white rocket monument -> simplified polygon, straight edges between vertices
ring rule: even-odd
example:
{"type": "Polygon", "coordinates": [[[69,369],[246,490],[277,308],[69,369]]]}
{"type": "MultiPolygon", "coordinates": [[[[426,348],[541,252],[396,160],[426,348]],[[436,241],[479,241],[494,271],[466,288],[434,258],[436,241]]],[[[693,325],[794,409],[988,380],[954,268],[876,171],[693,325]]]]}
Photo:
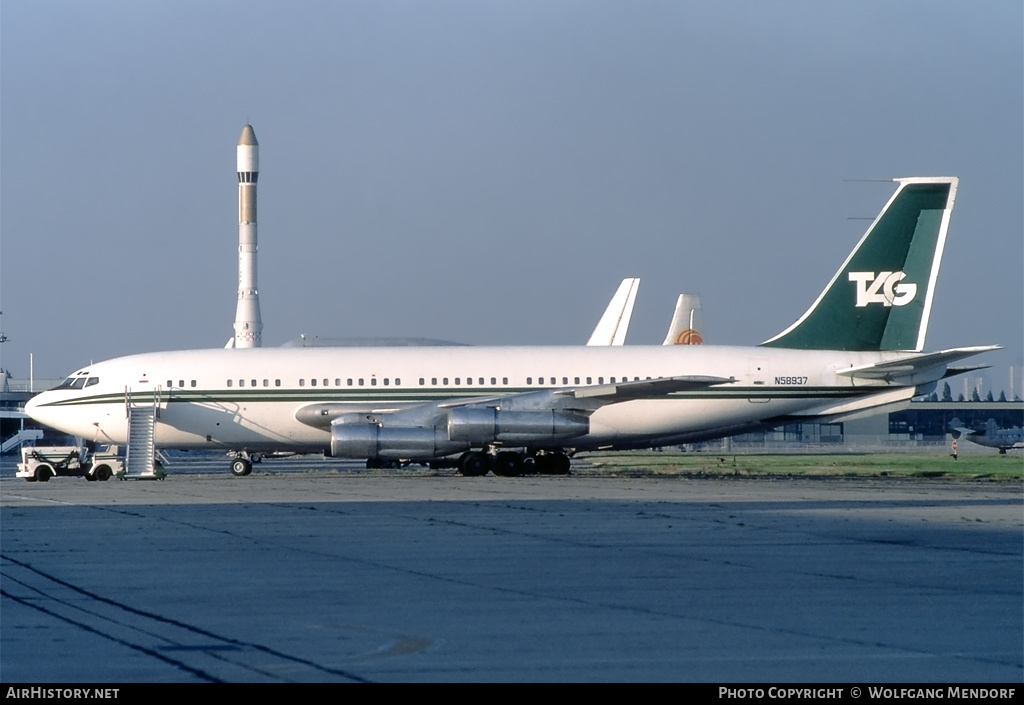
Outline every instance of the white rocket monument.
{"type": "Polygon", "coordinates": [[[257,286],[257,185],[259,169],[259,148],[253,128],[247,124],[243,129],[237,147],[237,171],[239,186],[238,298],[234,326],[234,347],[239,348],[261,347],[262,325],[257,286]]]}

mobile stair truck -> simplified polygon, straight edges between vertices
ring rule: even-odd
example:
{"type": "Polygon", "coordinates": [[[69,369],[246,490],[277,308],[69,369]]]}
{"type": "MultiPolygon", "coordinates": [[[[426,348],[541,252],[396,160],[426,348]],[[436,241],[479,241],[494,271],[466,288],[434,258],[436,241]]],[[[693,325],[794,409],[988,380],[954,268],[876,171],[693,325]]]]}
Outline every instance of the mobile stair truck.
{"type": "Polygon", "coordinates": [[[80,446],[21,446],[21,457],[16,476],[32,482],[45,482],[55,476],[85,477],[89,481],[105,481],[113,477],[120,479],[163,479],[166,475],[163,464],[155,459],[155,423],[160,407],[160,393],[156,391],[151,402],[146,397],[141,403],[132,397],[130,390],[126,389],[125,406],[128,428],[128,443],[122,460],[119,446],[80,442],[80,446]]]}

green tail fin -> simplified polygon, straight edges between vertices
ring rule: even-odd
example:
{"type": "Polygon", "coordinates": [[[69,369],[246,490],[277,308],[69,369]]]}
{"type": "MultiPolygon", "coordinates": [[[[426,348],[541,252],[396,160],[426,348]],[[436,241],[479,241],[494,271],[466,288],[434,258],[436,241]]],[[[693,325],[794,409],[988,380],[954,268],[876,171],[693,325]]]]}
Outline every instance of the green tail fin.
{"type": "Polygon", "coordinates": [[[810,308],[795,324],[761,345],[783,348],[864,351],[895,350],[919,351],[923,349],[934,289],[958,182],[956,177],[898,178],[899,187],[830,283],[810,308]]]}

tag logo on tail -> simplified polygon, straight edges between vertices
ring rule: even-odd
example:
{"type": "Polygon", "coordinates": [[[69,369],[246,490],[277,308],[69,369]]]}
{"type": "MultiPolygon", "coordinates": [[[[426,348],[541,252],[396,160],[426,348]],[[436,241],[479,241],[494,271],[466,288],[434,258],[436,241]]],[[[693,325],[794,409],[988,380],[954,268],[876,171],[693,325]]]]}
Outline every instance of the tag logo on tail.
{"type": "Polygon", "coordinates": [[[923,351],[934,289],[954,202],[958,180],[954,177],[915,177],[897,179],[898,188],[818,298],[798,321],[763,345],[793,349],[864,351],[923,351]]]}
{"type": "Polygon", "coordinates": [[[874,272],[849,272],[848,279],[856,284],[856,307],[861,308],[873,303],[881,304],[886,307],[895,306],[903,306],[911,302],[915,298],[917,291],[917,285],[913,283],[900,283],[906,276],[905,272],[901,271],[894,272],[882,271],[876,277],[874,272]]]}

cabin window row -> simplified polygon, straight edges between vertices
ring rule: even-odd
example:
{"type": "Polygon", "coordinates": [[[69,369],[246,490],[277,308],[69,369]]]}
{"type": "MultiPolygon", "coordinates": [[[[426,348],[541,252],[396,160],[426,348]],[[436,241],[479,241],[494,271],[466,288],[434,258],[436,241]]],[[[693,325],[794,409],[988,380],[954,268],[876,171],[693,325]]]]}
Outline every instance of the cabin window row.
{"type": "MultiPolygon", "coordinates": [[[[176,387],[181,388],[185,388],[186,384],[185,380],[178,380],[176,386],[173,380],[168,379],[166,385],[169,390],[176,387]]],[[[189,386],[193,388],[197,386],[197,381],[193,379],[189,381],[189,386]]]]}
{"type": "MultiPolygon", "coordinates": [[[[245,380],[247,379],[238,379],[238,386],[241,387],[249,386],[254,387],[260,386],[259,380],[255,379],[245,380]]],[[[270,387],[270,379],[262,379],[262,387],[270,387]]],[[[225,384],[229,387],[234,386],[234,379],[228,379],[225,384]]],[[[281,387],[281,379],[274,379],[274,387],[281,387]]]]}
{"type": "MultiPolygon", "coordinates": [[[[366,378],[346,378],[344,386],[366,386],[367,382],[366,378]]],[[[384,378],[380,380],[383,386],[391,386],[392,382],[391,378],[384,378]]],[[[369,380],[369,386],[377,386],[379,381],[377,377],[371,377],[369,380]]],[[[320,380],[313,378],[309,380],[309,385],[314,387],[320,385],[320,380]]],[[[323,378],[321,386],[325,387],[330,386],[330,378],[323,378]]],[[[342,386],[342,378],[334,378],[334,386],[342,386]]],[[[303,378],[299,380],[299,387],[306,386],[307,379],[303,378]]],[[[401,386],[401,378],[394,378],[394,386],[401,386]]]]}
{"type": "MultiPolygon", "coordinates": [[[[460,386],[465,382],[465,385],[470,386],[474,385],[474,377],[468,377],[464,379],[460,377],[454,377],[454,384],[460,386]]],[[[430,380],[430,385],[435,386],[439,384],[444,385],[449,385],[451,379],[447,377],[438,378],[433,376],[430,380]]],[[[481,386],[487,385],[486,378],[478,377],[476,383],[481,386]]],[[[498,385],[497,377],[490,377],[490,385],[498,385]]],[[[426,378],[419,378],[419,386],[426,386],[426,378]]],[[[503,376],[501,384],[508,385],[508,378],[503,376]]]]}
{"type": "MultiPolygon", "coordinates": [[[[608,383],[615,384],[618,380],[624,383],[630,381],[628,376],[619,377],[611,376],[608,383]]],[[[549,377],[549,385],[558,385],[558,378],[554,377],[549,377]]],[[[537,378],[536,385],[545,385],[545,377],[542,376],[537,378]]],[[[574,377],[572,383],[576,385],[583,384],[580,377],[574,377]]],[[[585,378],[585,384],[594,384],[594,378],[589,376],[585,378]]],[[[561,382],[562,386],[570,384],[568,377],[562,377],[561,382]]],[[[605,384],[605,377],[599,376],[596,383],[600,385],[605,384]]],[[[526,377],[526,385],[534,385],[533,377],[526,377]]],[[[635,376],[632,381],[640,381],[641,377],[635,376]]],[[[653,379],[649,376],[645,378],[648,380],[653,379]]]]}
{"type": "MultiPolygon", "coordinates": [[[[475,383],[481,387],[487,384],[486,378],[456,377],[452,380],[456,386],[471,386],[475,383]]],[[[263,379],[261,383],[258,379],[237,379],[237,387],[270,387],[270,379],[263,379]]],[[[331,386],[331,378],[310,378],[308,382],[311,387],[322,386],[326,387],[331,386]]],[[[367,386],[367,378],[345,378],[344,386],[367,386]]],[[[428,383],[432,386],[442,385],[448,387],[453,378],[444,377],[440,378],[432,377],[428,383]]],[[[377,386],[379,381],[384,386],[392,386],[392,378],[382,378],[370,377],[368,386],[377,386]]],[[[548,384],[553,386],[559,384],[559,378],[555,377],[546,378],[542,376],[536,378],[536,385],[548,384]]],[[[594,378],[589,376],[584,378],[572,377],[572,384],[594,384],[594,378]]],[[[618,377],[610,376],[609,383],[614,384],[618,381],[629,382],[629,376],[618,377]]],[[[343,378],[334,378],[333,383],[337,387],[343,386],[343,378]]],[[[561,377],[561,385],[570,385],[570,377],[561,377]]],[[[605,377],[598,376],[595,383],[601,385],[605,383],[605,377]]],[[[501,377],[501,385],[509,385],[509,377],[501,377]]],[[[534,377],[526,377],[526,385],[534,385],[534,377]]],[[[426,378],[418,378],[419,386],[427,386],[426,378]]],[[[307,380],[303,378],[298,381],[299,387],[306,387],[307,380]]],[[[235,379],[228,379],[226,383],[227,387],[234,387],[235,379]]],[[[498,385],[497,377],[490,377],[490,385],[498,385]]],[[[273,386],[280,387],[282,383],[280,379],[274,379],[273,386]]],[[[401,378],[394,378],[394,386],[401,386],[401,378]]],[[[185,384],[184,380],[179,380],[177,386],[183,388],[185,384]]],[[[168,388],[174,387],[173,380],[167,380],[168,388]]],[[[190,386],[196,387],[196,380],[191,380],[190,386]]],[[[635,376],[632,381],[640,381],[641,377],[635,376]]],[[[648,375],[647,380],[653,379],[648,375]]]]}

